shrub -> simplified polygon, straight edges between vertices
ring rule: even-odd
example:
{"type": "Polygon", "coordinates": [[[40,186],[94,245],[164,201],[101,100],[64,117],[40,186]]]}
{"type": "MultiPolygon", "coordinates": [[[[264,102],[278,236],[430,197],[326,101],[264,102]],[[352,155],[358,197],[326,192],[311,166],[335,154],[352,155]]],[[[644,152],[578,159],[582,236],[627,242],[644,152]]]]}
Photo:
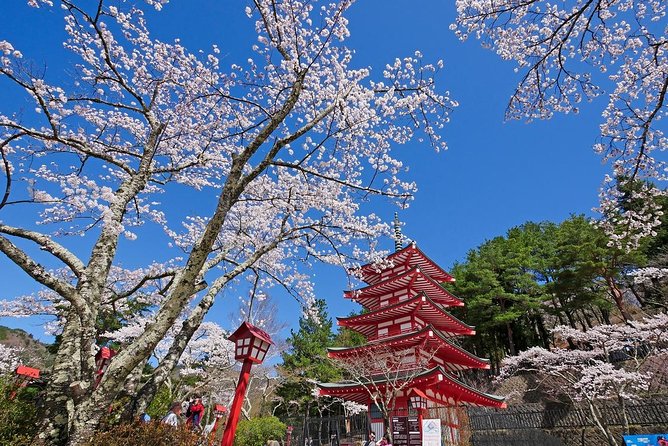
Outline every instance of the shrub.
{"type": "Polygon", "coordinates": [[[198,436],[187,428],[183,427],[175,428],[171,426],[163,424],[158,421],[147,423],[138,423],[140,422],[121,424],[113,427],[106,431],[96,433],[86,446],[171,446],[175,445],[184,446],[194,446],[198,445],[198,436]]]}
{"type": "Polygon", "coordinates": [[[264,446],[268,440],[280,440],[284,438],[286,433],[286,425],[275,417],[259,417],[247,421],[245,420],[239,423],[236,432],[234,446],[264,446]]]}
{"type": "Polygon", "coordinates": [[[38,389],[30,388],[19,389],[14,399],[9,400],[9,396],[12,390],[12,380],[8,377],[0,377],[0,446],[14,446],[30,444],[32,437],[36,434],[37,424],[36,399],[38,389]]]}

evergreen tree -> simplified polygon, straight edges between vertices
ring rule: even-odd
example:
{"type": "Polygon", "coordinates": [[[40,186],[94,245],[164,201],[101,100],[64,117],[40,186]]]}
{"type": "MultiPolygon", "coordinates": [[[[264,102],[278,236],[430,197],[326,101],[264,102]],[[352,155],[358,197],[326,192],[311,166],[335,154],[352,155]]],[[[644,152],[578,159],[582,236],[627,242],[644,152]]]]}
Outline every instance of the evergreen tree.
{"type": "Polygon", "coordinates": [[[316,408],[317,400],[313,395],[314,381],[323,382],[334,382],[340,378],[340,371],[332,365],[327,356],[327,347],[332,345],[334,340],[334,334],[332,330],[332,322],[328,315],[325,301],[319,298],[315,305],[317,312],[316,317],[302,316],[299,321],[299,327],[298,331],[291,330],[291,335],[287,340],[289,347],[282,355],[283,364],[278,367],[283,378],[283,383],[277,388],[276,393],[282,402],[275,412],[289,415],[294,412],[290,407],[295,407],[300,413],[305,407],[316,408]]]}

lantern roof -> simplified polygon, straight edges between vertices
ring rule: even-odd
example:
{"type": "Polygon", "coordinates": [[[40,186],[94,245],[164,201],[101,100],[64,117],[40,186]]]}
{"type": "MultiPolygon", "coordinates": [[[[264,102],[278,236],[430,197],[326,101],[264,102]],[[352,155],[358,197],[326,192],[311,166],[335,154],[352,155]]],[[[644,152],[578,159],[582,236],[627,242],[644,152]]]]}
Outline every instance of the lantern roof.
{"type": "Polygon", "coordinates": [[[372,263],[366,264],[359,268],[363,280],[370,284],[378,283],[398,269],[403,265],[403,269],[409,269],[413,267],[419,267],[433,279],[439,282],[455,282],[454,278],[426,255],[418,248],[414,241],[405,247],[387,256],[384,260],[384,265],[390,265],[392,266],[380,267],[372,263]]]}
{"type": "Polygon", "coordinates": [[[377,324],[409,315],[417,316],[439,330],[452,335],[475,335],[474,327],[466,324],[446,311],[444,307],[433,300],[423,292],[419,292],[413,297],[390,306],[382,307],[374,311],[350,317],[337,317],[337,324],[354,330],[369,338],[374,334],[377,328],[377,324]]]}
{"type": "Polygon", "coordinates": [[[447,306],[464,306],[464,302],[459,299],[452,294],[418,267],[414,267],[400,274],[391,276],[385,280],[363,288],[344,292],[344,297],[354,300],[366,308],[376,311],[380,306],[380,301],[381,297],[391,295],[398,290],[407,289],[412,291],[423,292],[437,302],[447,306]]]}
{"type": "Polygon", "coordinates": [[[40,370],[35,368],[28,367],[23,365],[19,365],[16,369],[15,372],[17,375],[24,376],[31,378],[38,379],[40,376],[40,370]]]}
{"type": "Polygon", "coordinates": [[[272,345],[275,343],[271,339],[270,335],[263,330],[245,321],[227,338],[232,342],[236,342],[237,339],[247,337],[248,333],[249,334],[262,340],[272,345]]]}
{"type": "Polygon", "coordinates": [[[369,389],[383,393],[388,385],[392,388],[396,388],[400,384],[410,381],[408,385],[401,387],[410,387],[412,391],[434,402],[440,406],[447,406],[466,405],[488,407],[505,408],[506,404],[503,397],[481,392],[465,384],[447,372],[442,367],[438,366],[419,373],[406,373],[401,376],[389,378],[383,376],[370,378],[366,380],[356,381],[347,381],[336,383],[317,383],[321,395],[334,396],[364,404],[371,404],[371,399],[369,393],[369,389]]]}

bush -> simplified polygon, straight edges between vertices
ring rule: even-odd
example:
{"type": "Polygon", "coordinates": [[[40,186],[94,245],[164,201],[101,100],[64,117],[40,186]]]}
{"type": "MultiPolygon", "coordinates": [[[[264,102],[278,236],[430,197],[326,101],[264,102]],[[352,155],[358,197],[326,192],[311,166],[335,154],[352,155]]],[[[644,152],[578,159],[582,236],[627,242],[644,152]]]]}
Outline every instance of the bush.
{"type": "Polygon", "coordinates": [[[86,446],[171,446],[175,445],[184,446],[197,446],[199,438],[195,433],[184,427],[175,428],[157,421],[148,423],[141,423],[137,422],[128,424],[122,424],[115,426],[104,432],[97,432],[86,446]]]}
{"type": "Polygon", "coordinates": [[[14,399],[10,400],[9,397],[12,390],[12,380],[8,377],[2,377],[0,380],[0,446],[14,446],[30,444],[32,437],[36,434],[37,426],[37,418],[36,405],[37,389],[31,388],[27,388],[19,389],[14,399]]]}
{"type": "Polygon", "coordinates": [[[267,440],[275,440],[279,441],[285,437],[286,431],[286,425],[275,417],[259,417],[247,421],[245,420],[239,423],[236,432],[234,446],[262,446],[266,445],[267,440]]]}

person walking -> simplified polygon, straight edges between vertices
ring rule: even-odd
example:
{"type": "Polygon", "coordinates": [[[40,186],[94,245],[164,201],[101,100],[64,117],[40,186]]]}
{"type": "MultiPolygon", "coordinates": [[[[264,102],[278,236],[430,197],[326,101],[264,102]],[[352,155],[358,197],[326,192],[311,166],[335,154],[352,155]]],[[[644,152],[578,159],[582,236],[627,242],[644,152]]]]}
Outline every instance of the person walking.
{"type": "Polygon", "coordinates": [[[178,427],[179,421],[179,417],[182,411],[181,403],[177,402],[173,402],[170,407],[170,411],[162,418],[161,422],[174,427],[178,427]]]}
{"type": "Polygon", "coordinates": [[[187,424],[194,429],[201,429],[200,424],[206,407],[202,404],[202,400],[198,396],[189,406],[187,412],[187,424]]]}

